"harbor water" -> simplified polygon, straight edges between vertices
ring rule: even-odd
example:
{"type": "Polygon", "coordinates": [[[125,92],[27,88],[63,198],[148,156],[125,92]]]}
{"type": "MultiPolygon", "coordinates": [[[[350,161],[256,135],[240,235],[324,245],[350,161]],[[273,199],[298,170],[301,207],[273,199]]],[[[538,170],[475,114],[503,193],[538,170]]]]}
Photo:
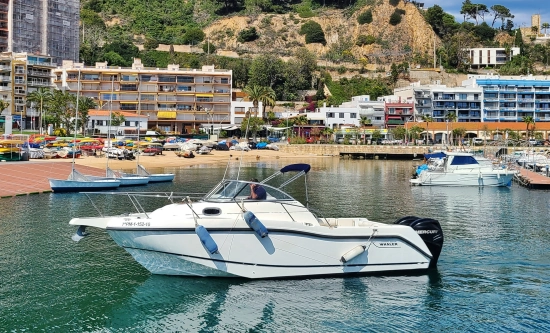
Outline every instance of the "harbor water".
{"type": "MultiPolygon", "coordinates": [[[[91,235],[77,243],[71,240],[76,228],[67,224],[72,217],[98,215],[84,194],[43,194],[0,199],[0,332],[398,332],[550,332],[550,192],[530,191],[514,184],[511,188],[481,188],[411,187],[408,182],[415,162],[404,161],[343,160],[329,157],[301,161],[313,165],[308,177],[309,203],[327,217],[361,216],[388,224],[403,216],[413,215],[438,219],[444,231],[445,242],[437,270],[419,275],[393,275],[306,279],[260,280],[188,278],[152,275],[138,264],[102,230],[90,229],[91,235]]],[[[285,165],[282,160],[244,165],[239,171],[237,163],[229,167],[199,166],[189,168],[164,170],[177,173],[174,183],[149,185],[128,190],[204,193],[220,180],[225,172],[232,177],[263,179],[285,165]]],[[[123,197],[111,198],[100,195],[96,197],[98,208],[114,214],[133,211],[123,197]]],[[[304,202],[303,183],[298,181],[287,188],[292,195],[304,202]]],[[[141,202],[148,210],[169,203],[166,199],[152,199],[141,202]]]]}

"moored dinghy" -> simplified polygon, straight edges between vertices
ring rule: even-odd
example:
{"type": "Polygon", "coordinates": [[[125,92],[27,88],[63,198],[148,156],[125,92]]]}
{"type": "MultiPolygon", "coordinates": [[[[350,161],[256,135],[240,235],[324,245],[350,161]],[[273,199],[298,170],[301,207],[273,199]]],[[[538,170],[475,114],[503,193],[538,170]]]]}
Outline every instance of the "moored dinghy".
{"type": "Polygon", "coordinates": [[[276,278],[379,273],[386,272],[424,271],[435,267],[443,244],[443,232],[437,220],[414,217],[406,217],[393,224],[375,222],[363,217],[349,218],[320,218],[309,209],[309,204],[304,205],[283,191],[283,187],[304,175],[304,183],[310,166],[306,164],[293,164],[283,168],[260,183],[249,181],[224,179],[199,201],[191,202],[188,196],[171,193],[167,197],[172,203],[150,212],[143,211],[138,201],[153,197],[159,197],[159,193],[109,193],[114,195],[121,194],[131,199],[137,212],[123,215],[79,218],[72,219],[69,224],[78,226],[79,235],[74,239],[80,239],[86,227],[105,228],[115,242],[131,254],[136,260],[153,274],[212,277],[276,278]],[[264,187],[266,194],[265,200],[252,200],[250,191],[259,187],[264,187]],[[277,176],[285,178],[277,187],[266,183],[277,176]]]}
{"type": "Polygon", "coordinates": [[[49,179],[50,186],[53,191],[57,193],[62,192],[76,192],[87,191],[108,190],[117,189],[120,185],[120,181],[113,179],[102,178],[96,179],[91,179],[88,177],[79,173],[79,172],[73,169],[67,180],[49,179]]]}
{"type": "MultiPolygon", "coordinates": [[[[137,175],[146,176],[149,178],[149,182],[169,182],[174,180],[175,175],[171,173],[159,174],[152,174],[147,171],[142,165],[138,165],[137,168],[137,175]]],[[[123,174],[126,175],[128,174],[123,174]]]]}

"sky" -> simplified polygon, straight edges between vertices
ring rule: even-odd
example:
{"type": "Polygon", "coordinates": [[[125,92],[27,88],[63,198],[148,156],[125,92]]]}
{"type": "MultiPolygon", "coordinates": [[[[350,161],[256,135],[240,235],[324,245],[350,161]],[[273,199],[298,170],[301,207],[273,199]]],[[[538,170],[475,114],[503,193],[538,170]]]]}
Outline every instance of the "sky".
{"type": "MultiPolygon", "coordinates": [[[[484,4],[489,8],[493,5],[498,4],[507,7],[515,17],[513,20],[516,27],[531,27],[531,15],[536,14],[541,14],[541,23],[550,22],[550,0],[473,0],[470,2],[475,3],[484,4]]],[[[460,14],[463,0],[417,0],[417,2],[423,2],[425,10],[426,9],[436,4],[443,8],[444,11],[455,16],[457,22],[463,22],[463,15],[460,14]]],[[[494,17],[491,17],[486,16],[485,20],[490,26],[494,17]]],[[[495,28],[499,21],[495,22],[495,28]]]]}

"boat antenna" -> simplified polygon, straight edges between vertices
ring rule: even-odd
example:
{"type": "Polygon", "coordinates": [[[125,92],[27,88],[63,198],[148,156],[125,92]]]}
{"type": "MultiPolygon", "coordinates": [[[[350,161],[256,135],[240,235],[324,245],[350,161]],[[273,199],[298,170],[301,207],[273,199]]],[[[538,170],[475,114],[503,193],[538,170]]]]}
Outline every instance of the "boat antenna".
{"type": "Polygon", "coordinates": [[[72,160],[72,176],[74,176],[75,166],[76,145],[76,141],[78,124],[78,117],[80,93],[80,68],[78,68],[77,89],[76,103],[75,114],[75,128],[73,145],[72,160]]]}

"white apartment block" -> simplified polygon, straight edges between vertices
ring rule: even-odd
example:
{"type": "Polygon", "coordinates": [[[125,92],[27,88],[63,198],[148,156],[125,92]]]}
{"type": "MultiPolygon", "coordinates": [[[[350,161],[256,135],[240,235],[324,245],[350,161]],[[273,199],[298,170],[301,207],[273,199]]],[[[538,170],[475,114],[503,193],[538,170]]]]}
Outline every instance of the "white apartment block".
{"type": "Polygon", "coordinates": [[[54,81],[58,89],[64,89],[94,99],[98,109],[133,113],[148,116],[148,128],[157,127],[166,132],[181,134],[197,131],[205,124],[227,124],[234,123],[231,110],[232,82],[232,70],[216,69],[212,66],[204,66],[200,69],[180,69],[178,65],[168,65],[168,68],[147,68],[142,65],[141,60],[136,58],[131,68],[124,68],[116,66],[110,66],[106,63],[98,63],[94,66],[86,66],[82,63],[76,63],[72,61],[63,61],[63,66],[54,71],[54,81]]]}
{"type": "Polygon", "coordinates": [[[471,67],[477,68],[486,67],[493,67],[505,64],[508,61],[513,57],[520,54],[520,47],[512,47],[509,54],[506,54],[506,48],[477,48],[467,49],[469,62],[471,67]]]}
{"type": "MultiPolygon", "coordinates": [[[[369,95],[362,95],[360,96],[354,96],[351,101],[342,103],[340,106],[333,106],[327,107],[325,104],[322,108],[317,108],[316,112],[322,114],[325,120],[325,126],[335,129],[337,128],[346,127],[360,126],[361,115],[370,120],[373,127],[384,127],[385,120],[384,113],[384,100],[371,101],[369,95]]],[[[308,118],[310,118],[310,114],[308,114],[308,118]]]]}

